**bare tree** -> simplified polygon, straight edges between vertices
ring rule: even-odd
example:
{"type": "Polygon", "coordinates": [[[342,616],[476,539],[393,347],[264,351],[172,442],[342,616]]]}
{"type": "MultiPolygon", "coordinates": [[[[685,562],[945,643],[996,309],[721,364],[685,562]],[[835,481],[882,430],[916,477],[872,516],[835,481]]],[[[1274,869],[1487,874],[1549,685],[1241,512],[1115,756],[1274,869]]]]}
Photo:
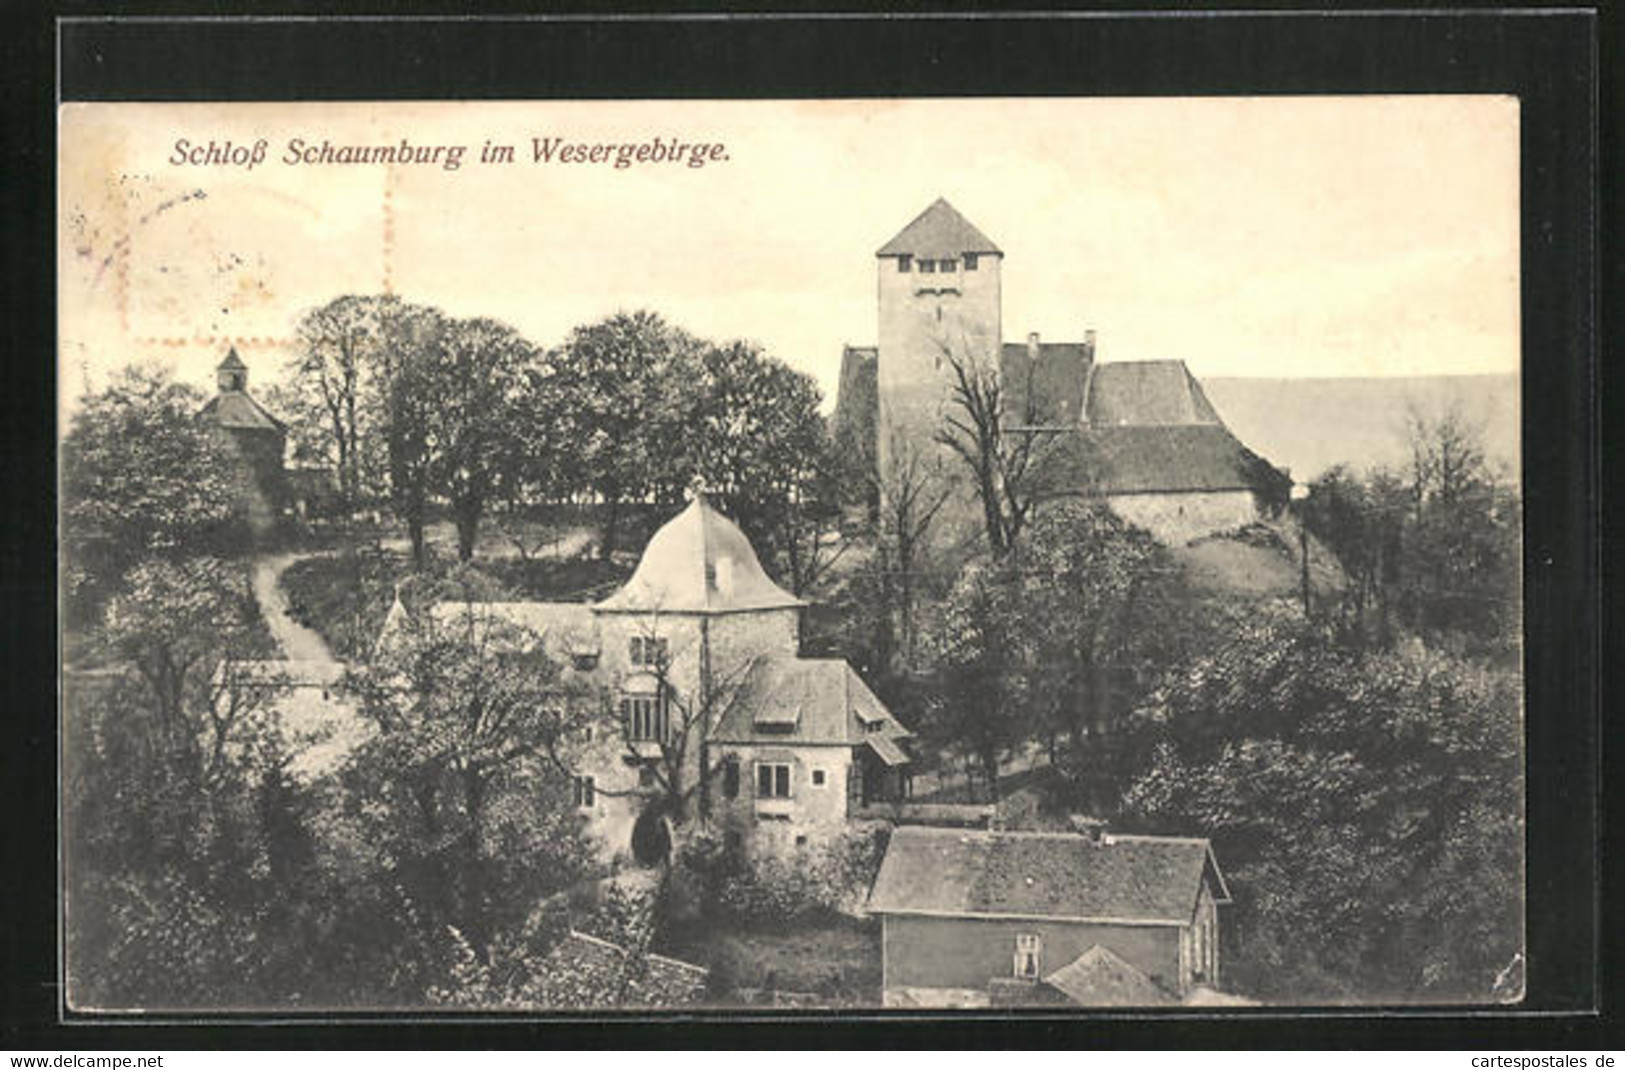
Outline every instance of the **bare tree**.
{"type": "Polygon", "coordinates": [[[952,493],[952,486],[938,475],[916,445],[894,429],[882,469],[875,473],[880,507],[880,547],[887,611],[895,614],[899,656],[905,665],[913,662],[917,638],[916,602],[919,574],[928,549],[931,526],[952,493]]]}
{"type": "Polygon", "coordinates": [[[997,366],[976,356],[963,336],[956,344],[942,337],[937,344],[950,377],[949,403],[935,440],[955,453],[968,469],[973,487],[982,510],[989,547],[995,557],[1004,557],[1015,545],[1037,502],[1028,480],[1044,447],[1061,429],[1048,430],[1035,427],[1034,390],[1025,390],[1022,412],[1008,412],[1009,398],[997,366]]]}

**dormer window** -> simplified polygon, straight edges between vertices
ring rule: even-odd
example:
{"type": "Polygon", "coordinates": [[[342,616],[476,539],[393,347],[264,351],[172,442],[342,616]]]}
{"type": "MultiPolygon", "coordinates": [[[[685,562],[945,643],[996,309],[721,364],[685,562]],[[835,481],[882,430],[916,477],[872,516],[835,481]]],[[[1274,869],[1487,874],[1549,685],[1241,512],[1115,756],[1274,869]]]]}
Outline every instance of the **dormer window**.
{"type": "Polygon", "coordinates": [[[921,273],[934,273],[936,270],[936,261],[928,259],[921,259],[919,266],[921,273]]]}
{"type": "Polygon", "coordinates": [[[952,273],[957,271],[958,261],[951,259],[944,259],[939,262],[939,270],[944,273],[952,273]]]}
{"type": "Polygon", "coordinates": [[[978,254],[974,253],[966,253],[964,257],[964,270],[969,271],[974,271],[978,270],[978,254]]]}
{"type": "Polygon", "coordinates": [[[909,273],[912,268],[912,256],[906,254],[898,257],[898,273],[909,273]]]}

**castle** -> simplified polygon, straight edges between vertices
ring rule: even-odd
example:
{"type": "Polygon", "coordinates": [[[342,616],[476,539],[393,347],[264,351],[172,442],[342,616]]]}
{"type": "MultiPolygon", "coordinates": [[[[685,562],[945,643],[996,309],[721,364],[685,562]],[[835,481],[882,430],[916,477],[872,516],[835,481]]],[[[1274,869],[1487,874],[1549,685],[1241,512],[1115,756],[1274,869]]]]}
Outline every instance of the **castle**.
{"type": "MultiPolygon", "coordinates": [[[[882,482],[899,455],[908,451],[924,459],[950,483],[962,482],[963,465],[937,439],[947,417],[958,416],[952,396],[955,366],[994,370],[1000,394],[1001,434],[1026,436],[1032,447],[1026,488],[1036,502],[1076,496],[1095,498],[1172,546],[1238,527],[1280,511],[1289,497],[1291,478],[1249,450],[1230,432],[1183,361],[1099,362],[1094,331],[1086,331],[1081,342],[1043,342],[1036,333],[1017,343],[1002,341],[1002,249],[940,197],[877,251],[878,346],[845,346],[834,425],[836,435],[878,466],[882,482]]],[[[969,489],[960,488],[958,515],[963,526],[969,489]]]]}

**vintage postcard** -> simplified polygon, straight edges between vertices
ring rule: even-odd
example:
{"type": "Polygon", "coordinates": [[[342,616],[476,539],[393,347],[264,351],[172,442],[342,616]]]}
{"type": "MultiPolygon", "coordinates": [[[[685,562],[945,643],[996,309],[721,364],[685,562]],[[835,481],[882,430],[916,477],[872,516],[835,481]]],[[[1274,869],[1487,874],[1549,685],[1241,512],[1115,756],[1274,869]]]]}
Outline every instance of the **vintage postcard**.
{"type": "Polygon", "coordinates": [[[746,1008],[1104,1009],[1516,1004],[1524,998],[1525,788],[1521,594],[1519,102],[1509,96],[1283,97],[62,105],[59,184],[64,982],[71,1011],[653,1011],[746,1008]]]}

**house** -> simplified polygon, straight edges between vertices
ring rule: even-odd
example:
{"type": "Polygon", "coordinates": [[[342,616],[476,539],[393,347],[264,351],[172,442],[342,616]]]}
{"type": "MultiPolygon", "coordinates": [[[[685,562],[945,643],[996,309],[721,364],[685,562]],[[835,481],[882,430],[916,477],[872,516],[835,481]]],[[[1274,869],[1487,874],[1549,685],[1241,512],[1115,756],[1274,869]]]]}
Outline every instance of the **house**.
{"type": "MultiPolygon", "coordinates": [[[[1106,501],[1119,514],[1172,546],[1242,526],[1285,507],[1291,479],[1245,447],[1228,429],[1183,361],[1105,362],[1098,359],[1095,331],[1085,330],[1081,342],[1044,342],[1035,332],[1019,343],[1002,340],[1002,250],[947,202],[940,198],[878,250],[878,346],[845,346],[833,427],[844,441],[864,443],[857,455],[877,457],[884,488],[889,465],[906,452],[926,458],[947,481],[959,481],[961,464],[936,438],[951,403],[954,362],[997,371],[1004,433],[1029,436],[1034,451],[1029,488],[1040,501],[1082,496],[1106,501]]],[[[975,526],[969,487],[961,487],[945,520],[958,529],[975,526]]]]}
{"type": "Polygon", "coordinates": [[[200,409],[198,418],[210,427],[233,462],[237,499],[253,533],[261,536],[272,530],[292,496],[284,468],[287,426],[248,393],[248,369],[233,346],[217,368],[217,394],[200,409]]]}
{"type": "Polygon", "coordinates": [[[1085,1005],[1090,1006],[1141,1006],[1178,1003],[1220,983],[1219,907],[1231,900],[1209,843],[1202,839],[1120,835],[946,829],[908,826],[895,829],[870,895],[867,909],[882,920],[883,998],[887,1006],[1085,1005]]]}
{"type": "MultiPolygon", "coordinates": [[[[908,732],[842,660],[799,657],[802,601],[771,581],[741,529],[697,491],[686,508],[653,534],[628,582],[598,603],[441,603],[428,611],[440,621],[471,613],[477,620],[501,621],[542,648],[560,669],[560,701],[587,702],[597,723],[570,745],[575,804],[606,853],[653,861],[670,848],[669,792],[673,770],[692,803],[683,814],[724,830],[730,841],[749,851],[790,852],[837,837],[866,804],[896,801],[908,791],[908,732]]],[[[380,642],[391,642],[406,610],[397,604],[386,621],[380,642]]]]}

